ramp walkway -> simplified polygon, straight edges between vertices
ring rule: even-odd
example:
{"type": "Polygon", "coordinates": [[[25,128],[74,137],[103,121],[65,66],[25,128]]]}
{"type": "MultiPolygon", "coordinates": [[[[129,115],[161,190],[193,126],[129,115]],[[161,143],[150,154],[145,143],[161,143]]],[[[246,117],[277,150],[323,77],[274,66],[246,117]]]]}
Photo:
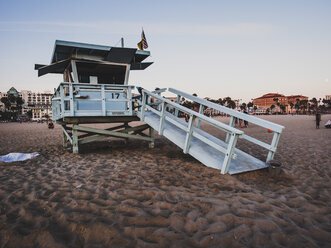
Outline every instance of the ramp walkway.
{"type": "Polygon", "coordinates": [[[141,106],[137,112],[139,118],[168,139],[183,150],[183,152],[189,154],[206,166],[220,170],[222,174],[235,174],[265,168],[267,167],[266,161],[273,159],[274,155],[276,151],[280,135],[284,127],[234,110],[188,94],[184,92],[170,88],[169,91],[177,96],[177,101],[173,102],[161,96],[165,89],[155,92],[150,92],[144,89],[142,92],[142,99],[138,101],[141,106]],[[271,130],[273,134],[271,145],[247,135],[241,130],[234,128],[235,118],[242,119],[271,130]],[[236,148],[237,141],[240,137],[263,147],[268,150],[267,158],[265,162],[258,159],[236,148]],[[228,125],[206,116],[202,114],[205,108],[213,108],[231,116],[230,121],[228,125]],[[204,122],[226,133],[226,139],[223,141],[200,129],[201,122],[204,122]],[[199,104],[199,112],[194,111],[179,104],[182,96],[199,104]],[[190,118],[188,122],[178,117],[180,112],[188,114],[190,118]]]}

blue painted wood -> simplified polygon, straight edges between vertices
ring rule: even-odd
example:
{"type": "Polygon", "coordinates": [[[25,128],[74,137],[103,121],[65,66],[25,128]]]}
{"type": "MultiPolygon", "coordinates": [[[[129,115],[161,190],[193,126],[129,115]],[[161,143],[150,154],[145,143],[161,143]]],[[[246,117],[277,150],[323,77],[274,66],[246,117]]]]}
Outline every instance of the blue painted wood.
{"type": "MultiPolygon", "coordinates": [[[[225,158],[225,154],[210,146],[198,139],[193,136],[191,138],[190,146],[188,150],[188,154],[189,154],[202,163],[207,166],[216,169],[220,170],[223,162],[225,158]]],[[[236,174],[249,171],[261,169],[267,167],[266,163],[238,149],[234,148],[234,152],[236,155],[236,159],[231,159],[228,172],[227,173],[231,174],[236,174]]],[[[183,130],[175,125],[166,120],[164,122],[163,135],[172,142],[180,148],[184,149],[185,142],[187,133],[183,130]]],[[[158,115],[149,111],[146,111],[144,121],[154,129],[159,131],[160,117],[158,115]]],[[[209,134],[204,131],[197,128],[193,127],[193,132],[197,132],[202,135],[208,139],[225,148],[228,147],[226,143],[209,134]]],[[[188,123],[182,120],[181,121],[181,125],[188,127],[188,123]]]]}

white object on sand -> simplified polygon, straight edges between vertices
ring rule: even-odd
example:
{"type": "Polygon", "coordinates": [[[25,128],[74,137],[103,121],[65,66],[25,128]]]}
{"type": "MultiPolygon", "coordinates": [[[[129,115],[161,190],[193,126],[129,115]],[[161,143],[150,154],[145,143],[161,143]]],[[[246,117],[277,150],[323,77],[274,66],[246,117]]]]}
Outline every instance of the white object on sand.
{"type": "Polygon", "coordinates": [[[10,153],[6,155],[0,156],[0,162],[9,162],[22,161],[33,158],[39,155],[39,153],[35,152],[33,153],[10,153]]]}

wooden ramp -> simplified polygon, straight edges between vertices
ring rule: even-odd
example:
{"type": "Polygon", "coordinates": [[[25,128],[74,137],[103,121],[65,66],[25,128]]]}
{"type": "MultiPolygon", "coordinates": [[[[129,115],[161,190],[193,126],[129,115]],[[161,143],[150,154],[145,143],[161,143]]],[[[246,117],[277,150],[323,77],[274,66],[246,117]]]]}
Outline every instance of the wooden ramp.
{"type": "MultiPolygon", "coordinates": [[[[236,174],[266,168],[267,166],[266,162],[260,160],[236,148],[237,138],[244,138],[269,150],[267,161],[273,158],[279,138],[280,132],[274,131],[274,137],[271,145],[270,145],[244,134],[244,132],[233,127],[231,121],[229,125],[219,122],[200,113],[191,110],[151,92],[144,90],[140,108],[136,115],[142,120],[183,150],[183,152],[189,154],[202,163],[209,167],[221,170],[222,175],[223,173],[236,174]],[[203,121],[227,133],[227,139],[223,141],[200,129],[200,122],[203,121]],[[178,117],[178,111],[189,114],[190,118],[188,122],[178,117]]],[[[283,130],[281,126],[260,119],[256,122],[266,126],[266,128],[273,128],[273,130],[283,130]]],[[[200,99],[202,107],[210,104],[206,100],[200,99]]],[[[246,116],[240,116],[244,120],[246,116]]],[[[247,115],[252,122],[251,116],[247,115]]],[[[179,92],[182,95],[187,93],[179,92]]],[[[236,111],[240,115],[244,114],[236,111]]],[[[190,97],[186,95],[185,98],[190,97]]]]}
{"type": "MultiPolygon", "coordinates": [[[[225,154],[195,137],[195,134],[200,135],[209,140],[226,149],[227,145],[224,141],[220,140],[209,134],[193,126],[193,133],[188,153],[203,164],[209,167],[221,170],[223,162],[225,158],[225,154]]],[[[232,175],[244,172],[261,169],[267,167],[266,163],[240,150],[235,148],[234,151],[234,155],[230,163],[228,173],[232,175]]],[[[180,123],[184,127],[188,128],[188,123],[167,113],[164,124],[163,135],[169,140],[182,149],[184,149],[187,132],[166,120],[171,119],[180,123]]],[[[160,124],[160,116],[152,112],[147,112],[143,121],[156,130],[159,130],[160,124]]]]}

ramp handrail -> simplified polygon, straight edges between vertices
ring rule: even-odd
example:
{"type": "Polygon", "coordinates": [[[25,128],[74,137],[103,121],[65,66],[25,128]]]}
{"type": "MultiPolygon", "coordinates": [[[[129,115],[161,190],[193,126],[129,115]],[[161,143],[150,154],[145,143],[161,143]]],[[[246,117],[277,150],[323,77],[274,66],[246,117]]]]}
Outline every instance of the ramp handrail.
{"type": "MultiPolygon", "coordinates": [[[[240,137],[247,140],[253,143],[263,147],[269,151],[267,157],[266,161],[273,159],[279,142],[280,135],[284,128],[284,126],[279,125],[256,117],[219,105],[189,94],[169,87],[169,91],[177,95],[177,103],[179,103],[181,97],[184,97],[193,101],[200,104],[199,113],[203,114],[204,107],[208,107],[222,112],[231,116],[229,125],[234,127],[235,122],[235,118],[241,119],[270,130],[274,132],[271,144],[268,144],[262,141],[256,139],[248,135],[244,134],[240,137]]],[[[230,137],[227,134],[226,142],[228,142],[230,137]]],[[[198,127],[201,125],[198,123],[198,127]]]]}
{"type": "Polygon", "coordinates": [[[159,95],[148,91],[144,89],[142,91],[142,100],[138,100],[141,105],[140,112],[140,117],[143,122],[145,119],[145,113],[146,109],[160,116],[159,130],[159,134],[162,135],[163,133],[164,121],[166,120],[187,132],[186,137],[183,149],[184,154],[189,152],[190,144],[192,137],[193,136],[201,141],[210,145],[221,152],[225,153],[225,157],[221,169],[221,173],[224,174],[228,172],[229,167],[231,159],[234,155],[234,151],[238,137],[242,135],[244,132],[235,128],[225,124],[217,121],[204,115],[189,109],[167,99],[166,99],[159,95]],[[194,126],[195,119],[204,121],[215,127],[224,131],[230,136],[229,141],[226,148],[225,148],[206,138],[200,134],[194,126]],[[166,114],[166,109],[169,105],[171,107],[186,113],[190,115],[189,121],[187,127],[183,125],[177,120],[173,119],[178,117],[171,117],[166,114]],[[157,99],[161,105],[161,108],[155,109],[147,104],[151,102],[150,97],[157,99]]]}

